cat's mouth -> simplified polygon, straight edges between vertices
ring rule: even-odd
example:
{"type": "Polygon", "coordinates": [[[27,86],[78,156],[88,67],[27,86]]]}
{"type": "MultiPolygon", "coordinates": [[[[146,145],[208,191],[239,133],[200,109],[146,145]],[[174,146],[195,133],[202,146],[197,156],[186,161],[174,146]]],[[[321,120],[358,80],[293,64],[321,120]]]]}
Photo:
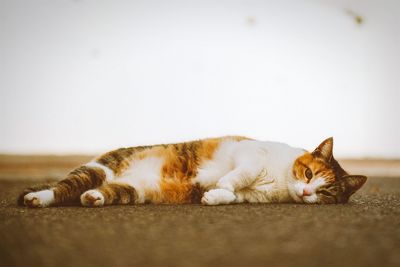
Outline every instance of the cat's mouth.
{"type": "Polygon", "coordinates": [[[298,182],[294,184],[294,190],[297,198],[299,198],[303,203],[307,203],[311,204],[313,203],[317,203],[318,201],[317,191],[326,184],[325,179],[322,177],[317,177],[317,178],[310,182],[311,183],[306,183],[299,181],[298,182]]]}
{"type": "Polygon", "coordinates": [[[305,193],[303,190],[296,190],[296,195],[299,200],[299,202],[309,204],[316,203],[318,200],[317,194],[314,192],[307,192],[307,189],[305,193]]]}
{"type": "Polygon", "coordinates": [[[312,185],[299,182],[295,184],[294,189],[295,194],[297,201],[295,202],[299,202],[309,204],[313,204],[318,202],[317,189],[318,191],[319,186],[312,185]]]}

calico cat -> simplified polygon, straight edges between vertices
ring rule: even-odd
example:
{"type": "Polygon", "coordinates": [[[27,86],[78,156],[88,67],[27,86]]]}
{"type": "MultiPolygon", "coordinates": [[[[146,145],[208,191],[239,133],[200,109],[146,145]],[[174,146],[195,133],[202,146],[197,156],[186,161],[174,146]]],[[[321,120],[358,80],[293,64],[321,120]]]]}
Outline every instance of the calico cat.
{"type": "Polygon", "coordinates": [[[64,179],[55,184],[29,188],[22,193],[18,200],[19,204],[29,207],[42,207],[80,203],[84,206],[93,207],[116,204],[161,203],[179,204],[184,203],[201,203],[205,205],[214,205],[249,202],[254,203],[274,203],[283,202],[327,204],[348,202],[350,196],[366,182],[367,177],[360,175],[348,175],[334,158],[332,154],[333,138],[326,139],[311,153],[303,149],[292,147],[283,143],[259,141],[239,136],[228,136],[175,144],[122,148],[109,152],[74,170],[64,179]]]}

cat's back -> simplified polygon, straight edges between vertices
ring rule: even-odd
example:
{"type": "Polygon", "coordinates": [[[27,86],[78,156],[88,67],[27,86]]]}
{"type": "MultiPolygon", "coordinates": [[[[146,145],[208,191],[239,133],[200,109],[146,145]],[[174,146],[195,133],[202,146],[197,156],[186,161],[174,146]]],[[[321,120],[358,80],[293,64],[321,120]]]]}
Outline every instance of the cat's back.
{"type": "Polygon", "coordinates": [[[175,178],[179,180],[186,180],[192,178],[197,175],[199,169],[206,169],[208,164],[214,166],[222,165],[228,158],[239,142],[252,139],[241,136],[223,136],[225,137],[209,138],[185,142],[148,146],[136,151],[127,159],[128,163],[126,169],[121,171],[122,176],[134,176],[132,171],[137,169],[140,165],[149,165],[151,170],[160,171],[160,176],[167,178],[175,178]],[[158,164],[160,168],[153,168],[154,162],[158,164]]]}

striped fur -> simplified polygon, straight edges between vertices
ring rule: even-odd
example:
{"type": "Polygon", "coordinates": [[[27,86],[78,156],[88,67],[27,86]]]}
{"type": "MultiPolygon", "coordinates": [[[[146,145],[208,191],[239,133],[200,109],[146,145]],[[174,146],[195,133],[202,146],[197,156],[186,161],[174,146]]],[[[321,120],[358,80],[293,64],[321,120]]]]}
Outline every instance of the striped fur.
{"type": "Polygon", "coordinates": [[[99,206],[117,204],[160,203],[180,204],[187,203],[201,203],[209,205],[224,204],[235,202],[281,202],[330,203],[348,200],[350,194],[346,187],[360,188],[366,179],[358,179],[359,184],[339,182],[347,174],[332,156],[333,139],[327,139],[311,153],[279,143],[271,142],[262,142],[239,136],[228,136],[174,144],[121,148],[104,154],[93,161],[74,170],[63,180],[55,184],[26,189],[19,197],[18,203],[30,207],[43,207],[69,204],[79,202],[85,206],[99,206]],[[335,184],[342,189],[335,194],[348,195],[348,197],[330,197],[334,191],[331,187],[335,184]]]}
{"type": "Polygon", "coordinates": [[[81,194],[90,189],[95,188],[101,186],[106,179],[105,173],[102,169],[98,168],[94,168],[83,166],[81,166],[70,173],[67,178],[61,181],[53,188],[55,200],[55,204],[58,204],[72,202],[79,198],[81,194]]]}
{"type": "Polygon", "coordinates": [[[102,186],[98,188],[98,191],[102,193],[105,199],[105,204],[134,204],[137,199],[137,194],[136,190],[132,187],[128,185],[122,184],[114,183],[112,184],[107,184],[102,186]]]}

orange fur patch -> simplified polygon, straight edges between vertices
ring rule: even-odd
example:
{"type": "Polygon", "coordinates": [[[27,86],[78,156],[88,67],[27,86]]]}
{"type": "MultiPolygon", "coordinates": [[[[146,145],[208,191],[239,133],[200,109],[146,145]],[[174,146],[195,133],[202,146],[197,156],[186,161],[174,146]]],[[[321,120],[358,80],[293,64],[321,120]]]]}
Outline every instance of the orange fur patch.
{"type": "Polygon", "coordinates": [[[293,173],[296,178],[305,182],[310,182],[316,177],[324,177],[327,182],[333,182],[335,179],[335,173],[332,167],[327,163],[323,160],[321,158],[315,157],[310,153],[306,152],[305,154],[297,159],[296,160],[293,167],[293,173]],[[313,175],[312,179],[309,180],[305,175],[307,168],[311,170],[313,175]]]}

